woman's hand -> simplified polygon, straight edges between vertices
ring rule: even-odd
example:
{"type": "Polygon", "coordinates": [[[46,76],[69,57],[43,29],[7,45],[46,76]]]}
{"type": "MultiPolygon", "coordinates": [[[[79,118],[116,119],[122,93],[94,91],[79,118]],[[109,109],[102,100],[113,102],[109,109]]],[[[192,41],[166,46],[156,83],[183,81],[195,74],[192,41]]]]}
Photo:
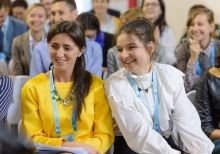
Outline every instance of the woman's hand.
{"type": "Polygon", "coordinates": [[[190,59],[192,62],[196,62],[199,56],[199,54],[202,50],[202,49],[198,41],[194,40],[193,39],[190,45],[190,51],[191,55],[190,59]]]}
{"type": "Polygon", "coordinates": [[[90,154],[100,154],[95,148],[87,144],[86,144],[79,142],[62,142],[62,147],[67,147],[78,148],[82,148],[88,151],[89,153],[90,154]]]}

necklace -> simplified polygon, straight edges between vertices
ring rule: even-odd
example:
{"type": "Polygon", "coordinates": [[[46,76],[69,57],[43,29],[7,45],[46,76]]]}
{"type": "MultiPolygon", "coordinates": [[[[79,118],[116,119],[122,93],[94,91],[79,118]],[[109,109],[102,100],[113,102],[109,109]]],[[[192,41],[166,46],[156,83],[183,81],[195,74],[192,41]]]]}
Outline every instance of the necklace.
{"type": "Polygon", "coordinates": [[[151,88],[153,88],[153,84],[152,81],[150,86],[151,87],[149,87],[145,89],[138,88],[138,91],[144,90],[147,94],[149,92],[147,91],[151,88]]]}
{"type": "Polygon", "coordinates": [[[54,93],[54,97],[52,97],[61,103],[65,106],[69,104],[70,101],[73,101],[74,92],[73,88],[66,99],[62,99],[59,94],[55,86],[54,85],[54,90],[52,92],[54,93]]]}

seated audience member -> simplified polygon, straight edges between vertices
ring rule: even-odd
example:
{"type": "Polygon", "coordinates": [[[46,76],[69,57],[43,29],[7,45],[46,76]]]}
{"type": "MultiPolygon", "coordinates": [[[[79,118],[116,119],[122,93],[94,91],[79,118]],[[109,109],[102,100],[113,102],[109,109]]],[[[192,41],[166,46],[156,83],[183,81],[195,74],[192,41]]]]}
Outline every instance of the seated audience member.
{"type": "Polygon", "coordinates": [[[0,25],[0,59],[4,60],[8,63],[11,58],[12,50],[12,42],[15,37],[20,35],[26,32],[28,29],[27,25],[24,22],[17,19],[13,17],[10,17],[9,14],[11,4],[10,0],[4,0],[3,3],[2,7],[0,9],[0,18],[1,16],[0,25]]]}
{"type": "Polygon", "coordinates": [[[203,75],[199,78],[196,90],[196,98],[195,105],[200,116],[202,129],[207,136],[212,140],[215,145],[215,147],[212,154],[219,154],[220,152],[220,113],[219,115],[220,109],[220,100],[219,96],[220,82],[220,56],[217,56],[215,66],[206,71],[203,75]]]}
{"type": "Polygon", "coordinates": [[[12,54],[13,64],[13,74],[16,75],[29,75],[30,70],[30,66],[31,56],[32,56],[35,45],[42,40],[44,40],[46,36],[46,32],[44,30],[44,25],[46,21],[47,17],[46,11],[43,5],[39,3],[35,3],[30,6],[27,11],[27,15],[26,22],[29,27],[29,31],[17,37],[13,40],[12,54]]]}
{"type": "Polygon", "coordinates": [[[144,12],[145,12],[147,19],[154,23],[155,27],[155,39],[158,43],[160,45],[164,47],[165,49],[165,55],[166,61],[165,63],[173,65],[175,64],[176,60],[174,52],[176,47],[176,44],[174,35],[173,31],[167,24],[165,18],[165,5],[163,0],[142,0],[142,4],[141,7],[144,12]]]}
{"type": "Polygon", "coordinates": [[[175,52],[176,58],[177,60],[176,67],[180,70],[185,73],[184,83],[186,91],[187,92],[191,91],[191,90],[195,89],[197,82],[199,77],[212,66],[214,66],[215,62],[215,55],[218,55],[220,51],[220,46],[219,48],[220,42],[216,40],[211,36],[215,28],[214,20],[214,16],[212,11],[206,8],[202,8],[194,11],[192,13],[189,17],[187,22],[187,26],[190,34],[190,39],[186,42],[183,43],[178,46],[175,52]]]}
{"type": "Polygon", "coordinates": [[[40,0],[41,4],[43,4],[47,12],[47,19],[46,23],[44,27],[45,31],[48,32],[51,27],[50,17],[51,7],[53,0],[40,0]]]}
{"type": "Polygon", "coordinates": [[[94,14],[90,13],[83,13],[79,15],[76,20],[80,22],[83,26],[85,31],[85,36],[88,38],[93,40],[97,42],[101,45],[102,49],[103,62],[102,65],[102,72],[105,72],[107,69],[107,51],[112,47],[112,43],[113,35],[108,33],[106,33],[100,30],[100,26],[99,22],[97,18],[94,14]]]}
{"type": "MultiPolygon", "coordinates": [[[[108,8],[107,13],[110,15],[114,16],[118,18],[120,17],[120,12],[116,10],[108,8]]],[[[93,9],[89,12],[94,13],[94,10],[93,9]]]]}
{"type": "Polygon", "coordinates": [[[13,90],[13,83],[10,77],[4,75],[0,69],[0,125],[4,125],[7,119],[7,114],[10,104],[12,98],[13,90]]]}
{"type": "Polygon", "coordinates": [[[86,45],[84,30],[80,23],[76,21],[62,21],[51,28],[48,33],[47,38],[49,45],[49,49],[50,57],[54,66],[51,70],[46,73],[42,73],[31,79],[26,83],[22,90],[22,120],[25,132],[27,133],[28,138],[32,139],[34,143],[46,144],[46,145],[62,147],[73,147],[86,149],[89,153],[94,154],[105,153],[110,147],[114,140],[111,111],[104,93],[104,83],[101,79],[85,70],[85,61],[84,52],[86,45]]]}
{"type": "MultiPolygon", "coordinates": [[[[190,36],[189,35],[189,31],[187,27],[184,31],[184,32],[180,40],[179,44],[186,42],[188,42],[188,40],[190,36]]],[[[215,29],[213,33],[212,32],[212,37],[220,39],[217,37],[220,37],[220,26],[219,24],[215,24],[215,29]]],[[[196,10],[197,9],[204,8],[208,8],[203,5],[197,4],[199,5],[193,5],[190,9],[188,15],[189,17],[191,13],[192,15],[192,12],[196,10]]]]}
{"type": "Polygon", "coordinates": [[[28,5],[26,1],[24,0],[15,0],[12,4],[11,8],[12,14],[14,17],[25,22],[26,22],[26,12],[28,5]]]}
{"type": "Polygon", "coordinates": [[[149,153],[154,154],[177,154],[184,153],[174,142],[171,134],[172,132],[172,123],[176,126],[178,132],[185,146],[191,154],[211,154],[214,147],[213,143],[210,140],[204,133],[201,128],[201,122],[195,108],[186,96],[182,78],[184,74],[172,66],[164,64],[155,63],[152,59],[154,52],[155,45],[154,32],[154,26],[150,21],[145,18],[137,18],[132,21],[122,26],[118,33],[114,38],[113,42],[115,43],[118,53],[118,57],[123,67],[107,79],[104,86],[106,95],[115,119],[123,136],[116,138],[114,144],[114,153],[120,154],[125,153],[134,154],[138,153],[145,154],[149,153]]]}
{"type": "MultiPolygon", "coordinates": [[[[107,76],[109,76],[121,68],[121,65],[118,59],[116,50],[113,46],[110,50],[109,48],[107,59],[107,76]]],[[[133,18],[138,17],[145,17],[145,13],[139,8],[134,8],[130,9],[121,15],[120,19],[122,24],[124,24],[132,20],[133,18]]],[[[165,52],[164,47],[160,46],[157,42],[155,51],[156,50],[153,58],[156,62],[161,63],[165,63],[166,61],[165,56],[165,52]]]]}
{"type": "MultiPolygon", "coordinates": [[[[51,23],[54,24],[65,20],[68,21],[75,21],[78,15],[78,12],[76,6],[75,0],[54,0],[51,7],[51,17],[50,15],[51,23]],[[60,12],[64,12],[61,15],[60,12]]],[[[36,45],[32,56],[30,68],[30,76],[32,77],[41,73],[43,73],[48,72],[51,61],[49,55],[48,49],[48,45],[46,40],[44,40],[36,45]]],[[[100,77],[101,79],[102,73],[102,60],[103,62],[102,55],[102,50],[100,45],[96,42],[92,40],[86,38],[86,42],[87,46],[84,54],[86,61],[86,70],[100,77]]]]}
{"type": "Polygon", "coordinates": [[[98,18],[100,25],[100,29],[103,31],[114,35],[117,32],[121,25],[119,18],[116,17],[109,14],[108,13],[109,0],[92,0],[93,9],[96,17],[98,18]]]}

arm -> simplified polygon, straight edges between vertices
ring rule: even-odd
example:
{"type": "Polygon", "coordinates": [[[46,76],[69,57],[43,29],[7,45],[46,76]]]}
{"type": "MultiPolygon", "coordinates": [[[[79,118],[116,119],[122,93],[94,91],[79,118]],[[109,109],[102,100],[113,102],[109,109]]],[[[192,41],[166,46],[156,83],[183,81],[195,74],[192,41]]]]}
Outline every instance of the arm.
{"type": "Polygon", "coordinates": [[[169,27],[165,27],[163,34],[162,32],[162,37],[160,37],[158,41],[161,45],[165,47],[166,59],[167,63],[172,65],[173,64],[176,62],[175,54],[174,53],[176,46],[176,44],[174,34],[171,28],[169,27]]]}
{"type": "Polygon", "coordinates": [[[91,40],[87,40],[86,42],[87,44],[87,48],[85,54],[84,52],[86,59],[86,70],[96,75],[101,78],[102,74],[102,63],[103,61],[102,50],[101,46],[97,43],[91,40]]]}
{"type": "Polygon", "coordinates": [[[114,48],[110,48],[107,53],[107,75],[108,77],[117,71],[116,68],[117,63],[116,62],[114,57],[116,57],[113,55],[117,53],[113,53],[117,51],[114,51],[114,48]]]}
{"type": "Polygon", "coordinates": [[[196,98],[195,105],[199,114],[201,121],[201,125],[202,129],[206,135],[212,139],[212,140],[219,139],[220,137],[220,130],[215,128],[214,128],[213,124],[213,120],[211,114],[211,109],[210,100],[211,100],[209,92],[210,87],[209,86],[207,78],[207,73],[205,73],[199,80],[197,85],[196,94],[196,98]]]}
{"type": "MultiPolygon", "coordinates": [[[[49,67],[47,70],[44,68],[43,58],[49,59],[45,57],[42,57],[41,53],[42,51],[40,50],[43,50],[43,52],[48,52],[48,49],[44,48],[46,49],[42,49],[42,46],[44,46],[42,42],[39,43],[35,45],[37,46],[35,46],[31,60],[30,67],[30,77],[33,77],[41,73],[46,73],[44,72],[48,71],[49,67]]],[[[46,53],[45,56],[47,56],[46,53]]]]}
{"type": "Polygon", "coordinates": [[[164,154],[180,154],[180,152],[173,149],[172,149],[159,133],[158,133],[153,129],[151,127],[148,120],[145,118],[143,116],[138,110],[138,109],[133,106],[130,106],[134,100],[131,95],[128,87],[122,87],[122,85],[118,84],[113,87],[112,85],[115,81],[108,81],[109,77],[107,80],[108,83],[105,86],[106,95],[108,99],[111,109],[118,125],[129,147],[136,152],[141,154],[145,153],[164,154]]]}
{"type": "Polygon", "coordinates": [[[178,46],[175,52],[175,55],[177,60],[176,67],[184,73],[185,73],[184,84],[186,92],[188,92],[192,90],[195,86],[199,77],[196,73],[196,63],[191,61],[188,57],[187,52],[188,52],[186,47],[185,46],[184,48],[185,44],[182,44],[178,46]]]}
{"type": "Polygon", "coordinates": [[[13,75],[23,75],[24,73],[24,72],[23,68],[21,64],[21,60],[20,57],[21,53],[20,53],[22,49],[21,48],[19,45],[19,43],[20,37],[13,39],[12,51],[13,67],[13,75]]]}
{"type": "Polygon", "coordinates": [[[7,119],[7,115],[10,104],[11,98],[12,98],[13,90],[13,83],[11,79],[12,78],[7,77],[0,74],[0,77],[2,76],[2,78],[0,78],[0,120],[0,125],[4,124],[5,120],[7,119]]]}
{"type": "Polygon", "coordinates": [[[34,143],[39,143],[52,146],[61,146],[62,142],[66,140],[62,138],[54,138],[47,136],[48,135],[44,133],[44,128],[42,120],[41,121],[42,117],[40,116],[39,105],[39,99],[41,94],[39,94],[39,90],[35,88],[32,86],[30,85],[39,85],[39,83],[37,83],[42,81],[34,82],[28,82],[33,80],[29,80],[24,86],[22,89],[21,94],[21,98],[22,122],[25,133],[26,131],[27,138],[31,138],[34,143]]]}
{"type": "Polygon", "coordinates": [[[173,97],[174,103],[174,109],[172,113],[171,118],[177,128],[178,131],[182,141],[189,151],[190,153],[205,154],[211,154],[214,147],[213,143],[211,141],[204,133],[201,128],[201,123],[197,112],[195,108],[189,100],[186,95],[183,84],[179,84],[178,91],[174,93],[174,99],[173,97]]]}

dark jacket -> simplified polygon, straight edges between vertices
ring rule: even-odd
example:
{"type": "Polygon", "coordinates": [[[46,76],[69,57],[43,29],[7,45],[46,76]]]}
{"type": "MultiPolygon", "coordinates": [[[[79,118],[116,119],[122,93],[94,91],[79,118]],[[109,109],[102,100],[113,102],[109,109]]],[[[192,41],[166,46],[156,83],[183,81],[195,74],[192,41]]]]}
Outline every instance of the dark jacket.
{"type": "Polygon", "coordinates": [[[208,70],[201,76],[197,84],[196,95],[196,100],[195,105],[200,117],[201,121],[201,125],[202,129],[207,136],[210,137],[211,133],[216,129],[220,129],[220,97],[219,93],[220,83],[220,78],[216,77],[209,73],[209,70],[208,70]]]}
{"type": "Polygon", "coordinates": [[[105,67],[107,67],[107,54],[108,50],[112,47],[112,43],[113,35],[108,33],[104,32],[104,38],[105,36],[104,40],[103,53],[103,62],[102,66],[105,67]]]}
{"type": "MultiPolygon", "coordinates": [[[[119,11],[108,8],[108,14],[112,15],[116,17],[120,18],[120,12],[119,11]]],[[[93,13],[94,13],[94,10],[89,11],[93,13]]]]}

